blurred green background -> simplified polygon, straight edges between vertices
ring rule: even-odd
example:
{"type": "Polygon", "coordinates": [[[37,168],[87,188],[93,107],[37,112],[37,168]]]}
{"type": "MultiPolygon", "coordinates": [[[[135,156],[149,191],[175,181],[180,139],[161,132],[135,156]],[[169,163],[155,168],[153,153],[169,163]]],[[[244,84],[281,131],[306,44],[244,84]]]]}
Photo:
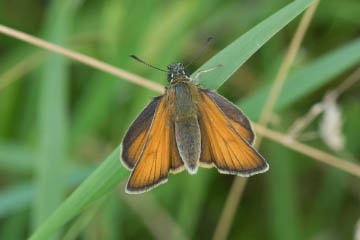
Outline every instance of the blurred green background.
{"type": "MultiPolygon", "coordinates": [[[[23,239],[30,235],[91,172],[117,147],[130,124],[142,109],[157,93],[73,61],[45,51],[4,35],[0,35],[0,239],[23,239]]],[[[264,19],[292,1],[241,0],[153,1],[114,0],[94,1],[66,0],[52,1],[30,0],[2,0],[0,4],[0,23],[96,58],[164,85],[168,83],[163,73],[149,68],[129,58],[129,54],[134,54],[157,66],[164,68],[170,63],[191,61],[209,36],[216,38],[208,49],[190,68],[191,73],[208,59],[264,19]]],[[[259,151],[270,163],[270,171],[251,178],[243,195],[230,232],[229,239],[354,239],[356,224],[360,219],[360,179],[319,162],[265,139],[259,151]]],[[[168,239],[176,238],[211,239],[234,176],[221,175],[214,169],[201,169],[194,177],[185,172],[169,176],[169,181],[144,196],[132,197],[124,195],[124,181],[63,228],[55,237],[62,239],[168,239]]],[[[360,62],[360,2],[356,0],[339,1],[329,0],[320,2],[292,68],[289,79],[307,83],[301,96],[279,106],[271,122],[271,127],[284,133],[330,90],[335,88],[348,77],[360,62]]],[[[217,91],[234,102],[238,102],[253,121],[257,121],[260,108],[256,100],[267,87],[273,82],[300,18],[296,18],[262,48],[217,91]]],[[[322,118],[316,118],[304,132],[311,136],[303,142],[319,149],[360,164],[360,84],[356,83],[337,99],[343,124],[340,130],[346,143],[336,151],[327,145],[319,134],[322,118]]]]}

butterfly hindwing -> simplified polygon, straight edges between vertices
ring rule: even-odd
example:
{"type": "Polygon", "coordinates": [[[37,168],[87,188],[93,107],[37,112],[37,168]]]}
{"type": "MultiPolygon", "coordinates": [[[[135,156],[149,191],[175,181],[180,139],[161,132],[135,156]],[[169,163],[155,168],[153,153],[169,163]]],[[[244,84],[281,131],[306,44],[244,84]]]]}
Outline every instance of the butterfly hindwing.
{"type": "Polygon", "coordinates": [[[242,176],[248,176],[266,171],[269,166],[259,153],[248,143],[253,141],[254,135],[251,129],[250,124],[246,117],[240,111],[234,111],[236,107],[215,93],[201,88],[199,91],[200,96],[199,105],[199,120],[202,139],[202,151],[200,160],[201,166],[210,166],[215,165],[221,173],[235,174],[242,176]],[[231,107],[227,106],[231,104],[231,107]]]}
{"type": "Polygon", "coordinates": [[[172,123],[170,129],[171,133],[170,146],[170,151],[171,149],[170,158],[170,172],[175,174],[181,172],[184,168],[184,164],[180,156],[176,143],[175,131],[174,126],[172,123]]]}
{"type": "Polygon", "coordinates": [[[146,137],[145,144],[135,165],[128,181],[126,189],[127,193],[138,193],[145,192],[153,188],[162,183],[166,182],[169,171],[176,172],[181,171],[183,164],[181,160],[176,146],[173,127],[170,114],[171,112],[164,97],[159,102],[154,115],[150,128],[146,137]]]}

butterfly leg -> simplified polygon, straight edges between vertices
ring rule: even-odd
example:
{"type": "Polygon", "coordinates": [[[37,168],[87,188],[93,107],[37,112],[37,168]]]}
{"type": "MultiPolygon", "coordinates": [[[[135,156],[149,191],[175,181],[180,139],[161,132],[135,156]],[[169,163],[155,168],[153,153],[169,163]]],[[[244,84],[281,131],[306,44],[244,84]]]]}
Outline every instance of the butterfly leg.
{"type": "Polygon", "coordinates": [[[193,80],[194,84],[198,84],[199,82],[199,77],[201,73],[209,72],[216,69],[217,68],[222,66],[223,65],[220,64],[216,65],[216,66],[209,69],[201,70],[200,71],[195,74],[197,75],[195,75],[193,80]]]}

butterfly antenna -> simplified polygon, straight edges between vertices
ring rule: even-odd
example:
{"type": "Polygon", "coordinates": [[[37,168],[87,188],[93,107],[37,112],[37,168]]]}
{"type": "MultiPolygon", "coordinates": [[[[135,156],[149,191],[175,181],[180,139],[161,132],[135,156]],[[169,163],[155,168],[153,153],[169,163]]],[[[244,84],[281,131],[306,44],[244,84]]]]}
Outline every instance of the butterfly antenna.
{"type": "Polygon", "coordinates": [[[204,52],[208,47],[211,41],[212,39],[213,41],[213,37],[210,36],[210,38],[209,36],[206,42],[201,49],[197,55],[197,56],[192,59],[185,67],[186,68],[188,67],[198,59],[204,52]]]}
{"type": "Polygon", "coordinates": [[[168,71],[161,69],[150,64],[141,59],[134,55],[131,55],[129,56],[136,60],[146,65],[147,66],[148,66],[155,69],[160,70],[158,71],[168,72],[168,71]]]}

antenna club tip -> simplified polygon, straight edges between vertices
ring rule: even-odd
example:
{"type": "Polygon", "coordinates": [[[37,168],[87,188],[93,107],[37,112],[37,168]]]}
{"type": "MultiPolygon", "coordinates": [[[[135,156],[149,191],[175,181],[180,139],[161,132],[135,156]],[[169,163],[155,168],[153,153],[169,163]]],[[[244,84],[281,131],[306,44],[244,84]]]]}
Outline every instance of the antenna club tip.
{"type": "Polygon", "coordinates": [[[141,59],[136,56],[132,54],[130,55],[129,56],[138,61],[148,66],[153,68],[164,72],[168,72],[168,71],[161,69],[150,64],[141,59]]]}

